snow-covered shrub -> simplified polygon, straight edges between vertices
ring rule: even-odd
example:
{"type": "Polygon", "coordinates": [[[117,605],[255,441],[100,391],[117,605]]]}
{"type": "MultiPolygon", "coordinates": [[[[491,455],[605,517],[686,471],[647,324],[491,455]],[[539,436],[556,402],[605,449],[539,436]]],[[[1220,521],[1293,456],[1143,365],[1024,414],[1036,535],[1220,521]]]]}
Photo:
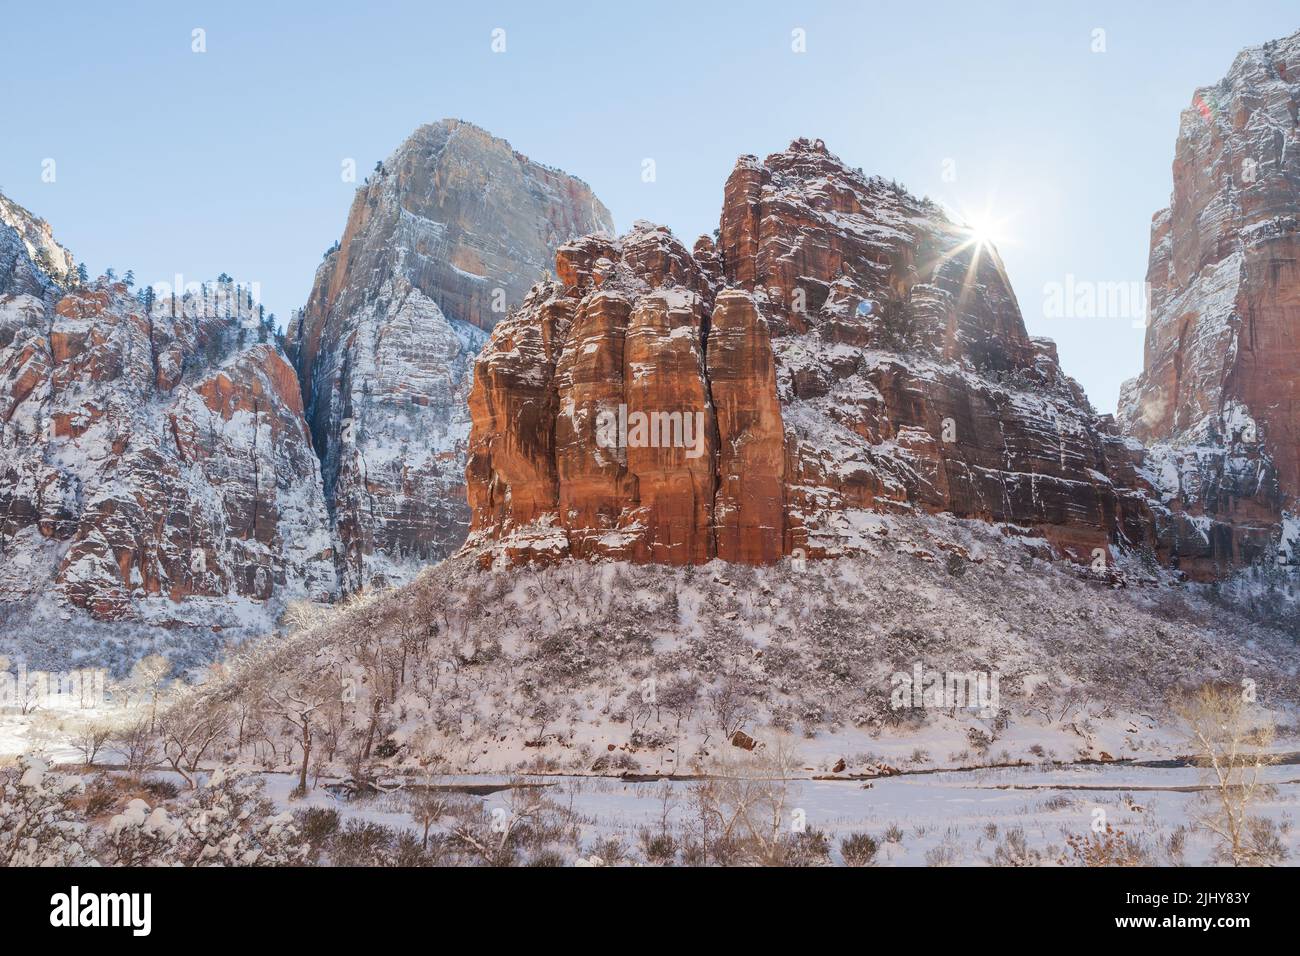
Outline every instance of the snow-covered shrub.
{"type": "Polygon", "coordinates": [[[1022,827],[1014,827],[1005,831],[1000,842],[995,845],[993,855],[990,861],[994,866],[1015,867],[1038,866],[1042,861],[1041,853],[1029,847],[1025,832],[1022,827]]]}
{"type": "Polygon", "coordinates": [[[786,866],[805,867],[830,865],[831,847],[828,837],[823,830],[809,828],[802,831],[787,835],[781,845],[783,852],[779,865],[786,866]]]}
{"type": "Polygon", "coordinates": [[[1069,857],[1062,855],[1061,863],[1089,867],[1138,867],[1151,865],[1150,854],[1139,837],[1127,835],[1123,831],[1114,829],[1110,824],[1106,824],[1104,831],[1070,836],[1066,840],[1070,853],[1069,857]]]}
{"type": "Polygon", "coordinates": [[[84,790],[83,814],[88,820],[98,817],[105,813],[115,805],[117,800],[117,791],[110,776],[104,772],[94,776],[84,790]]]}
{"type": "Polygon", "coordinates": [[[446,861],[448,854],[448,837],[440,832],[421,834],[413,830],[390,827],[371,821],[353,819],[341,824],[337,811],[312,808],[295,814],[303,845],[308,848],[305,862],[352,867],[422,867],[439,865],[446,861]]]}
{"type": "Polygon", "coordinates": [[[263,796],[261,779],[247,773],[217,769],[206,782],[186,797],[175,812],[174,821],[177,825],[176,856],[180,863],[190,866],[217,865],[269,866],[302,864],[308,853],[290,812],[273,813],[273,804],[263,796]]]}
{"type": "Polygon", "coordinates": [[[175,849],[180,830],[162,806],[151,809],[144,799],[133,799],[122,813],[112,816],[97,846],[97,854],[104,865],[137,867],[142,866],[173,865],[176,860],[175,849]]]}
{"type": "Polygon", "coordinates": [[[322,852],[340,828],[340,815],[337,810],[324,808],[311,807],[295,812],[295,819],[302,841],[308,848],[307,861],[314,863],[318,861],[322,852]]]}
{"type": "Polygon", "coordinates": [[[73,800],[84,791],[84,782],[77,776],[49,772],[47,763],[40,757],[28,755],[21,758],[16,766],[0,772],[0,866],[50,866],[93,865],[94,861],[86,849],[86,825],[80,821],[73,800]]]}
{"type": "Polygon", "coordinates": [[[589,859],[597,859],[601,861],[601,865],[614,866],[624,862],[628,855],[626,846],[621,838],[617,836],[610,836],[599,840],[590,850],[589,859]]]}
{"type": "MultiPolygon", "coordinates": [[[[563,854],[553,849],[544,849],[535,853],[528,858],[525,865],[531,868],[557,868],[565,866],[567,861],[563,854]]],[[[593,856],[589,858],[580,858],[575,865],[583,867],[603,866],[604,862],[599,857],[593,856]]]]}
{"type": "Polygon", "coordinates": [[[1247,841],[1252,865],[1269,866],[1281,864],[1289,855],[1289,850],[1284,842],[1286,835],[1283,828],[1275,821],[1267,817],[1253,815],[1247,823],[1248,836],[1247,841]]]}
{"type": "Polygon", "coordinates": [[[244,772],[218,770],[193,791],[188,791],[175,806],[150,806],[144,799],[131,800],[123,811],[110,819],[95,849],[105,865],[124,866],[182,865],[187,866],[263,866],[296,865],[306,862],[311,851],[290,813],[275,813],[272,803],[262,795],[262,779],[244,772]]]}
{"type": "Polygon", "coordinates": [[[677,850],[677,841],[672,832],[665,827],[658,830],[647,828],[641,829],[638,835],[638,840],[641,851],[646,861],[651,864],[665,866],[673,864],[676,858],[677,850]]]}
{"type": "Polygon", "coordinates": [[[399,835],[394,829],[371,821],[349,820],[332,838],[330,852],[331,864],[338,866],[393,866],[393,850],[399,835]]]}

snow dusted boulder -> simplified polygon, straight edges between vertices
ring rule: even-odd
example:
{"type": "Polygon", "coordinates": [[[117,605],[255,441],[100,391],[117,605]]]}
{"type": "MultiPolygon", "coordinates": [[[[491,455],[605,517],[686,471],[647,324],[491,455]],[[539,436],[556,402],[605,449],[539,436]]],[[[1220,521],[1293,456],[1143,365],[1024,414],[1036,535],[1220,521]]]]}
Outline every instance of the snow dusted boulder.
{"type": "Polygon", "coordinates": [[[1153,447],[1142,464],[1172,515],[1161,549],[1177,555],[1184,569],[1204,577],[1252,560],[1297,561],[1300,536],[1284,531],[1300,493],[1300,127],[1295,110],[1300,96],[1300,32],[1283,39],[1243,50],[1219,84],[1197,90],[1182,116],[1175,151],[1171,204],[1153,217],[1148,278],[1151,291],[1143,373],[1123,388],[1118,419],[1126,433],[1153,447]]]}
{"type": "Polygon", "coordinates": [[[211,631],[242,625],[265,631],[290,598],[328,599],[335,590],[333,559],[319,471],[303,418],[297,379],[287,360],[245,311],[227,317],[205,294],[155,300],[151,311],[123,285],[101,281],[63,294],[52,308],[30,296],[0,296],[0,609],[24,607],[28,626],[9,632],[15,638],[34,636],[41,621],[83,620],[82,612],[99,622],[128,622],[211,631]]]}
{"type": "Polygon", "coordinates": [[[554,281],[537,285],[518,312],[497,326],[476,367],[470,402],[469,498],[473,517],[470,545],[490,547],[513,561],[537,555],[603,556],[680,565],[716,558],[769,564],[785,555],[829,556],[860,551],[875,526],[871,512],[944,513],[999,522],[1044,538],[1060,553],[1091,563],[1114,544],[1149,545],[1154,541],[1150,503],[1129,451],[1107,419],[1096,417],[1077,383],[1061,372],[1052,343],[1029,337],[997,254],[930,204],[883,180],[849,169],[819,141],[799,140],[765,160],[743,156],[727,182],[718,243],[703,238],[690,252],[665,229],[641,222],[624,238],[587,237],[560,248],[554,281]]]}
{"type": "Polygon", "coordinates": [[[289,349],[301,378],[307,417],[320,461],[338,547],[340,577],[347,588],[397,583],[460,546],[469,527],[463,474],[469,425],[466,403],[472,362],[493,324],[521,301],[531,285],[549,272],[557,246],[574,236],[613,227],[609,214],[582,181],[532,161],[470,123],[447,120],[418,128],[357,192],[341,242],[322,263],[308,304],[289,328],[289,349]]]}

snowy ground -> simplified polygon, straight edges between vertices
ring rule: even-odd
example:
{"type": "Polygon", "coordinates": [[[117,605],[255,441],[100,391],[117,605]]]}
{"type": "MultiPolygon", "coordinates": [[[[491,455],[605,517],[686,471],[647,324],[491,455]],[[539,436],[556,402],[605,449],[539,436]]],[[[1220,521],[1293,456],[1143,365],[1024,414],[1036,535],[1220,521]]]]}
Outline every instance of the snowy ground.
{"type": "MultiPolygon", "coordinates": [[[[880,842],[878,865],[990,865],[1009,831],[1022,830],[1032,863],[1055,864],[1068,854],[1067,837],[1088,835],[1100,809],[1107,824],[1138,841],[1152,865],[1209,864],[1212,847],[1208,835],[1190,828],[1201,794],[1170,789],[1195,787],[1205,782],[1201,771],[1191,768],[1149,768],[1109,765],[1059,769],[1015,768],[900,776],[869,781],[799,779],[789,782],[786,817],[802,811],[808,828],[824,831],[831,840],[833,861],[839,862],[839,842],[851,833],[865,832],[880,842]],[[1170,837],[1187,827],[1183,852],[1170,858],[1170,837]],[[897,827],[896,840],[886,838],[891,827],[897,827]]],[[[612,778],[474,776],[440,777],[442,785],[532,782],[545,787],[548,798],[572,809],[582,820],[582,845],[590,847],[614,837],[632,850],[642,829],[658,829],[668,800],[668,817],[675,826],[687,825],[691,812],[690,781],[627,782],[612,778]]],[[[319,788],[305,802],[288,799],[294,780],[288,775],[268,775],[268,793],[283,807],[317,806],[338,809],[344,818],[366,820],[397,828],[413,826],[399,794],[346,802],[319,788]]],[[[1265,777],[1277,785],[1277,794],[1260,803],[1254,811],[1276,823],[1291,866],[1300,861],[1300,833],[1295,824],[1300,805],[1300,765],[1268,767],[1265,777]]],[[[510,810],[510,791],[504,790],[482,797],[486,812],[510,810]]]]}
{"type": "MultiPolygon", "coordinates": [[[[855,780],[851,770],[829,775],[831,759],[845,750],[842,738],[792,741],[797,759],[791,778],[781,785],[783,826],[824,833],[831,848],[831,862],[841,863],[841,841],[853,834],[867,834],[879,845],[874,864],[908,866],[1054,865],[1074,862],[1068,840],[1088,837],[1101,822],[1120,832],[1149,865],[1202,865],[1212,863],[1215,841],[1195,823],[1208,806],[1205,771],[1187,766],[1139,766],[1150,754],[1128,754],[1129,763],[1047,765],[1045,760],[1025,766],[952,768],[949,759],[917,762],[904,755],[921,749],[941,755],[959,739],[920,730],[893,740],[874,740],[874,753],[902,773],[855,780]]],[[[266,794],[280,810],[300,811],[312,808],[337,810],[342,824],[354,821],[419,834],[420,826],[411,801],[427,786],[468,792],[459,798],[481,808],[483,818],[511,814],[518,787],[534,788],[571,823],[572,834],[560,854],[567,865],[608,853],[611,843],[622,848],[621,864],[644,863],[641,847],[645,832],[689,833],[698,820],[697,780],[560,774],[395,774],[380,781],[391,793],[347,797],[340,777],[323,775],[305,797],[293,796],[298,774],[284,771],[262,773],[266,794]]],[[[0,766],[19,753],[38,750],[91,780],[69,738],[85,713],[68,707],[59,714],[0,714],[0,766]]],[[[1273,746],[1280,762],[1263,770],[1263,778],[1276,788],[1250,809],[1273,823],[1284,866],[1300,862],[1300,759],[1292,737],[1273,746]]],[[[1008,742],[1023,760],[1033,745],[1027,737],[1008,742]]],[[[181,776],[161,769],[148,775],[185,787],[181,776]]],[[[1173,736],[1157,730],[1147,733],[1152,742],[1163,740],[1173,754],[1173,736]]],[[[446,821],[433,830],[447,832],[452,824],[446,821]]]]}
{"type": "Polygon", "coordinates": [[[52,762],[67,763],[82,759],[73,745],[73,739],[78,729],[92,723],[113,719],[115,712],[111,707],[84,708],[70,704],[58,704],[24,713],[13,707],[0,707],[0,767],[19,755],[29,753],[40,753],[52,762]]]}

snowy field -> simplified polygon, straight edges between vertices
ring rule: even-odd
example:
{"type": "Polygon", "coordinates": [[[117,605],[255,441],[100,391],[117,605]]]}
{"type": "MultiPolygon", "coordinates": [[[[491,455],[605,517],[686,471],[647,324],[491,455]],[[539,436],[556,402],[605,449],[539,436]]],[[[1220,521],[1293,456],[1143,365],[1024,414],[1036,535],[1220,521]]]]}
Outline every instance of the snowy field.
{"type": "MultiPolygon", "coordinates": [[[[375,781],[386,792],[356,794],[344,776],[327,772],[315,778],[305,797],[294,794],[299,775],[286,769],[258,772],[275,813],[336,815],[333,832],[361,834],[353,843],[423,834],[422,806],[434,795],[448,798],[427,832],[455,841],[457,829],[491,840],[492,824],[526,819],[528,827],[553,834],[535,847],[522,849],[514,861],[543,865],[634,865],[652,862],[647,839],[669,833],[678,852],[672,862],[689,862],[685,848],[710,826],[702,821],[726,818],[747,800],[750,818],[783,836],[809,835],[826,846],[825,862],[841,864],[845,840],[869,838],[871,866],[1073,865],[1081,862],[1070,842],[1112,840],[1130,863],[1159,866],[1215,864],[1219,839],[1199,824],[1215,806],[1216,795],[1204,770],[1139,753],[1126,762],[1053,764],[1014,747],[1025,766],[954,768],[947,760],[928,765],[900,760],[879,776],[828,772],[835,739],[800,741],[784,780],[752,774],[738,791],[710,790],[710,777],[656,778],[653,772],[631,777],[562,774],[394,772],[375,781]]],[[[123,790],[109,816],[142,790],[139,781],[114,767],[112,751],[101,754],[97,767],[84,767],[73,736],[60,737],[58,728],[71,729],[82,714],[69,708],[64,725],[53,715],[0,714],[0,767],[21,754],[37,751],[62,771],[78,774],[90,788],[105,771],[123,790]]],[[[1300,757],[1289,738],[1273,748],[1277,761],[1260,772],[1269,789],[1249,807],[1251,815],[1266,821],[1272,863],[1295,866],[1300,857],[1297,804],[1300,799],[1300,757]]],[[[876,741],[877,753],[890,754],[927,747],[942,754],[956,741],[944,734],[920,731],[895,742],[876,741]]],[[[181,775],[158,767],[144,776],[172,786],[182,800],[190,791],[181,775]]],[[[752,758],[737,750],[735,768],[752,758]]],[[[199,772],[200,788],[210,774],[199,772]]]]}
{"type": "MultiPolygon", "coordinates": [[[[1150,865],[1204,865],[1212,862],[1210,836],[1191,827],[1203,797],[1204,775],[1196,768],[1152,768],[1112,765],[1054,769],[1020,768],[929,773],[865,780],[789,780],[784,815],[790,827],[801,818],[806,828],[827,834],[834,863],[841,863],[840,841],[854,833],[867,833],[879,843],[876,865],[922,866],[1045,865],[1074,862],[1066,840],[1087,835],[1099,818],[1133,841],[1150,865]]],[[[629,782],[614,778],[572,777],[513,777],[472,775],[438,778],[441,787],[536,784],[549,800],[573,812],[580,822],[582,853],[575,854],[574,863],[613,840],[629,852],[625,863],[638,863],[636,846],[642,830],[657,831],[666,819],[673,830],[689,829],[693,812],[692,781],[629,782]]],[[[342,817],[400,829],[413,826],[402,792],[364,799],[342,800],[321,787],[304,800],[291,800],[292,775],[267,775],[267,792],[281,808],[335,808],[342,817]]],[[[1300,797],[1300,766],[1270,766],[1263,774],[1277,791],[1251,809],[1274,822],[1285,853],[1282,864],[1295,866],[1300,857],[1300,832],[1295,827],[1300,797]]],[[[512,789],[480,796],[486,815],[512,813],[512,789]]]]}

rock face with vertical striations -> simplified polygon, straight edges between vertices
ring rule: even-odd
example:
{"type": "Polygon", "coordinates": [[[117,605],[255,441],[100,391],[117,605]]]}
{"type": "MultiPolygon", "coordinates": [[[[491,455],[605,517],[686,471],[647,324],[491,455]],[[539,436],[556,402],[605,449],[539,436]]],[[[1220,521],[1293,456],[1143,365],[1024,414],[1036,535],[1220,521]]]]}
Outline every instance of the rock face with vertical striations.
{"type": "Polygon", "coordinates": [[[826,556],[855,551],[876,527],[872,512],[947,513],[1005,524],[1010,533],[1041,537],[1058,552],[1090,562],[1115,543],[1155,546],[1159,531],[1131,451],[1106,419],[1095,416],[1077,384],[1062,373],[1051,342],[1029,337],[998,257],[935,207],[891,183],[850,170],[819,141],[799,140],[765,160],[742,156],[726,185],[717,244],[705,237],[689,250],[664,229],[641,222],[621,240],[589,236],[559,249],[555,280],[536,285],[520,309],[498,325],[477,364],[470,399],[472,429],[467,473],[473,521],[470,543],[515,561],[550,555],[600,555],[683,565],[712,559],[767,564],[791,553],[826,556]]]}
{"type": "Polygon", "coordinates": [[[53,644],[75,654],[85,615],[100,623],[138,623],[173,629],[257,631],[271,626],[288,599],[329,599],[335,591],[333,558],[318,466],[305,425],[295,373],[263,327],[258,328],[242,295],[220,285],[183,297],[145,303],[122,284],[104,280],[64,291],[30,260],[16,271],[39,277],[18,287],[43,292],[0,293],[0,609],[9,621],[25,621],[9,637],[38,639],[51,625],[63,632],[53,644]]]}
{"type": "Polygon", "coordinates": [[[418,128],[357,192],[341,242],[325,256],[308,303],[289,328],[289,348],[301,380],[307,417],[320,459],[337,542],[340,575],[345,588],[400,582],[425,562],[440,558],[460,546],[469,525],[463,477],[469,424],[466,403],[472,362],[496,321],[521,302],[531,286],[550,272],[556,248],[571,237],[613,228],[609,214],[582,181],[534,162],[472,124],[448,120],[418,128]]]}
{"type": "Polygon", "coordinates": [[[1142,375],[1124,385],[1118,419],[1126,432],[1150,446],[1141,466],[1180,529],[1167,545],[1183,567],[1203,577],[1255,560],[1290,560],[1300,543],[1295,500],[1300,491],[1300,123],[1300,32],[1281,40],[1242,51],[1221,83],[1198,90],[1182,115],[1174,158],[1172,203],[1153,217],[1149,271],[1150,307],[1142,375]]]}

